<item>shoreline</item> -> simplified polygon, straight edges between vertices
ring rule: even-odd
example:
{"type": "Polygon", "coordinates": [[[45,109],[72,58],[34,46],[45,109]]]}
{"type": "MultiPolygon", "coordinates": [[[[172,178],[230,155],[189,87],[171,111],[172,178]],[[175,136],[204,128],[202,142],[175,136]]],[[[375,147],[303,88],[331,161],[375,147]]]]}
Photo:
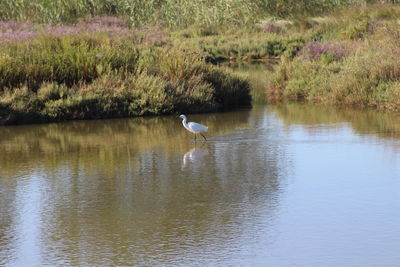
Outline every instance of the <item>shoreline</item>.
{"type": "Polygon", "coordinates": [[[254,25],[250,28],[224,28],[192,26],[186,29],[172,29],[157,27],[132,28],[120,17],[96,17],[74,24],[56,25],[9,21],[0,22],[1,49],[0,56],[0,124],[15,124],[101,118],[130,117],[167,114],[212,112],[237,106],[251,106],[249,81],[236,75],[232,72],[212,65],[242,63],[246,64],[275,61],[274,71],[266,71],[265,89],[269,103],[289,101],[400,111],[400,70],[397,64],[400,60],[399,5],[381,4],[362,7],[354,6],[350,8],[330,11],[322,17],[306,17],[289,20],[273,18],[254,25]]]}

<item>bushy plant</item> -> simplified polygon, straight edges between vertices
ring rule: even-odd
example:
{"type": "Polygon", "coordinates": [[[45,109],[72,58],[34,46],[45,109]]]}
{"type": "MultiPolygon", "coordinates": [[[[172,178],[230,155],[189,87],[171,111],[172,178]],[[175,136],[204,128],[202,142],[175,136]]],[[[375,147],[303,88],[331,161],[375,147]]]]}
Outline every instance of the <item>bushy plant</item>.
{"type": "Polygon", "coordinates": [[[282,40],[276,39],[278,40],[274,40],[267,42],[266,47],[267,53],[271,56],[279,56],[284,55],[288,57],[294,57],[301,49],[304,45],[305,41],[302,39],[280,39],[282,40]]]}
{"type": "Polygon", "coordinates": [[[177,112],[209,112],[235,105],[248,105],[250,96],[248,83],[232,74],[206,64],[196,51],[184,51],[176,49],[169,49],[156,46],[150,47],[134,42],[128,43],[129,38],[116,38],[101,34],[83,34],[62,36],[46,35],[21,44],[7,44],[1,54],[0,61],[0,123],[17,123],[133,116],[157,114],[169,114],[177,112]]]}

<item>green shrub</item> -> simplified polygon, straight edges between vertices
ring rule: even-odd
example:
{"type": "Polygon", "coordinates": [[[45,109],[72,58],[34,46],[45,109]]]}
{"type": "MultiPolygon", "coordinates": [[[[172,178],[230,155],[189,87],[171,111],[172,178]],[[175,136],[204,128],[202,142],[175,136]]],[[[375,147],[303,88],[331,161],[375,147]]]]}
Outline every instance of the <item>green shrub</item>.
{"type": "Polygon", "coordinates": [[[205,64],[199,54],[193,52],[159,47],[146,47],[133,43],[123,45],[126,39],[108,39],[103,36],[77,36],[56,37],[43,37],[24,44],[13,44],[6,46],[0,59],[2,75],[0,91],[0,123],[18,123],[133,116],[160,114],[204,112],[214,111],[234,105],[248,105],[250,101],[249,85],[246,81],[212,66],[205,64]],[[11,60],[19,64],[8,65],[11,60]]]}
{"type": "Polygon", "coordinates": [[[305,41],[301,39],[284,39],[280,40],[276,40],[268,41],[267,44],[267,48],[266,48],[268,55],[273,56],[279,56],[284,55],[288,57],[294,57],[300,50],[304,45],[305,41]]]}

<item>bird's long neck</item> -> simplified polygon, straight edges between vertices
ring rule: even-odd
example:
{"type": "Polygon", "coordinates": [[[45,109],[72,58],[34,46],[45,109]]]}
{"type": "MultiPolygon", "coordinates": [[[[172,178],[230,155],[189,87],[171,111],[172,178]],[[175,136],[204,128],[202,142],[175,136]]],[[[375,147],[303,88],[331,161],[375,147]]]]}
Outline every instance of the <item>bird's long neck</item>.
{"type": "Polygon", "coordinates": [[[182,122],[183,126],[189,131],[192,132],[192,131],[189,127],[187,121],[187,120],[185,117],[182,122]]]}
{"type": "Polygon", "coordinates": [[[186,128],[188,128],[187,121],[187,120],[185,117],[182,121],[183,126],[186,128]]]}

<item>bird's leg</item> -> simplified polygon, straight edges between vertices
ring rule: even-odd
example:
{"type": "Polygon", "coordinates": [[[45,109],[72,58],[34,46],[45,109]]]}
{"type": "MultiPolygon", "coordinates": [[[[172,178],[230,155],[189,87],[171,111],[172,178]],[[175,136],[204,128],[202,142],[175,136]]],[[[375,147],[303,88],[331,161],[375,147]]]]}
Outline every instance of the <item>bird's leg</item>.
{"type": "Polygon", "coordinates": [[[194,133],[195,139],[194,139],[196,143],[196,133],[195,135],[194,133]]]}
{"type": "Polygon", "coordinates": [[[206,141],[207,141],[206,137],[201,133],[200,134],[205,140],[206,141]]]}

